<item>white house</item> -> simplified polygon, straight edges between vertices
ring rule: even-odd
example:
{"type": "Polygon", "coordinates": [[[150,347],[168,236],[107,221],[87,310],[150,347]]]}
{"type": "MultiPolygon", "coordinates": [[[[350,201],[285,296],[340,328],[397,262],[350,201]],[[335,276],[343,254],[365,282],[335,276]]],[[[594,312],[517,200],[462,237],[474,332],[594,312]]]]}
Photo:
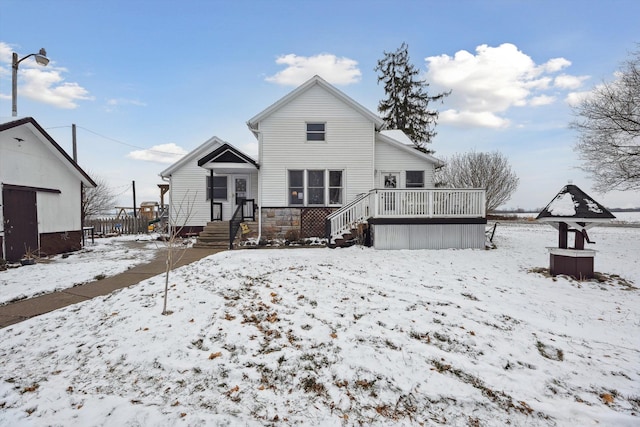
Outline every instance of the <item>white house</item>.
{"type": "Polygon", "coordinates": [[[29,117],[0,124],[0,206],[0,257],[10,261],[17,261],[27,252],[45,255],[56,254],[80,249],[82,238],[81,207],[82,187],[96,187],[95,183],[33,118],[29,117]]]}
{"type": "Polygon", "coordinates": [[[194,191],[206,192],[198,201],[198,213],[193,215],[189,225],[204,227],[205,221],[230,220],[232,211],[238,204],[238,178],[246,178],[247,186],[244,198],[251,200],[249,208],[239,212],[242,221],[256,206],[259,237],[277,238],[293,232],[301,237],[329,237],[333,240],[347,234],[359,223],[368,223],[374,235],[374,246],[388,249],[404,247],[482,247],[484,243],[484,190],[434,190],[434,170],[442,163],[437,159],[413,148],[411,142],[402,131],[385,129],[382,119],[318,76],[315,76],[249,120],[247,126],[260,143],[257,162],[215,137],[160,174],[171,182],[172,206],[194,191]],[[213,197],[204,180],[207,175],[214,183],[213,197]],[[214,217],[220,205],[213,205],[217,201],[222,204],[222,217],[214,217]],[[217,161],[225,152],[227,157],[224,161],[217,161]]]}
{"type": "MultiPolygon", "coordinates": [[[[170,183],[170,214],[175,225],[183,228],[184,232],[200,232],[208,222],[224,220],[228,221],[243,200],[256,200],[258,188],[258,166],[257,162],[228,143],[217,137],[213,137],[160,173],[161,177],[170,183]]],[[[250,206],[247,215],[253,214],[252,206],[250,206]]]]}

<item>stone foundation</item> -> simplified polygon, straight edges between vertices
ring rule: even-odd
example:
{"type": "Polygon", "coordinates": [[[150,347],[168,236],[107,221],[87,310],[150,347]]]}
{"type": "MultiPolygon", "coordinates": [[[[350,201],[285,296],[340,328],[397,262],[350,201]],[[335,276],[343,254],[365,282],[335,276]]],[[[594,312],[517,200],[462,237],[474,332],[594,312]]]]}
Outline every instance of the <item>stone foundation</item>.
{"type": "Polygon", "coordinates": [[[267,239],[284,239],[287,232],[293,230],[299,233],[300,231],[300,218],[301,212],[300,208],[290,208],[262,208],[262,236],[267,239]]]}

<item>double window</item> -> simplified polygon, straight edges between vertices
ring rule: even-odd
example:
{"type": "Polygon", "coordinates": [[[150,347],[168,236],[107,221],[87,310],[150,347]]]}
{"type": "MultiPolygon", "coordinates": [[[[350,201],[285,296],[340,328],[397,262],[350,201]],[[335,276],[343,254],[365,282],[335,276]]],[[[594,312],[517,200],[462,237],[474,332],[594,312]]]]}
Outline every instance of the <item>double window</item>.
{"type": "Polygon", "coordinates": [[[343,203],[343,170],[288,170],[289,194],[289,205],[296,206],[316,206],[339,205],[343,203]]]}
{"type": "Polygon", "coordinates": [[[306,141],[325,141],[325,123],[311,122],[306,123],[306,141]]]}
{"type": "Polygon", "coordinates": [[[206,179],[207,190],[206,193],[206,200],[211,200],[213,195],[213,200],[227,200],[228,196],[227,187],[227,176],[207,176],[206,179]]]}

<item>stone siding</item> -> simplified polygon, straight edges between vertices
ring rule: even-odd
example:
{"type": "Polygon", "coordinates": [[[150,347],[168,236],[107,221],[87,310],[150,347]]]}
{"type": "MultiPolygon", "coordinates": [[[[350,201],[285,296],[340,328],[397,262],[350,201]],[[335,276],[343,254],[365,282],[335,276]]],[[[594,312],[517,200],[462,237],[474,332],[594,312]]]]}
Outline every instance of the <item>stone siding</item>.
{"type": "Polygon", "coordinates": [[[268,239],[284,239],[286,233],[291,230],[300,231],[300,220],[301,212],[300,208],[290,208],[262,208],[262,236],[268,239]]]}

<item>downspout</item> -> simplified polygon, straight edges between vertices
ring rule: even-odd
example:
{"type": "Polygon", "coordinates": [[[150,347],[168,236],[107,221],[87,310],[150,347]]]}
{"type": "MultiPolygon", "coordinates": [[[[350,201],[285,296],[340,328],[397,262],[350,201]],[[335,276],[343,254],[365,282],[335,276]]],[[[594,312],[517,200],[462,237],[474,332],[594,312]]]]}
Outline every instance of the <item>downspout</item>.
{"type": "Polygon", "coordinates": [[[160,175],[163,181],[168,183],[169,185],[169,210],[167,220],[167,230],[170,230],[171,221],[172,215],[172,211],[173,207],[172,198],[173,188],[171,182],[172,176],[171,174],[168,178],[164,176],[160,175]]]}
{"type": "Polygon", "coordinates": [[[253,131],[258,134],[259,147],[258,164],[258,227],[258,245],[260,241],[262,233],[262,193],[263,180],[261,176],[261,168],[262,163],[263,137],[262,132],[258,130],[253,131]]]}

